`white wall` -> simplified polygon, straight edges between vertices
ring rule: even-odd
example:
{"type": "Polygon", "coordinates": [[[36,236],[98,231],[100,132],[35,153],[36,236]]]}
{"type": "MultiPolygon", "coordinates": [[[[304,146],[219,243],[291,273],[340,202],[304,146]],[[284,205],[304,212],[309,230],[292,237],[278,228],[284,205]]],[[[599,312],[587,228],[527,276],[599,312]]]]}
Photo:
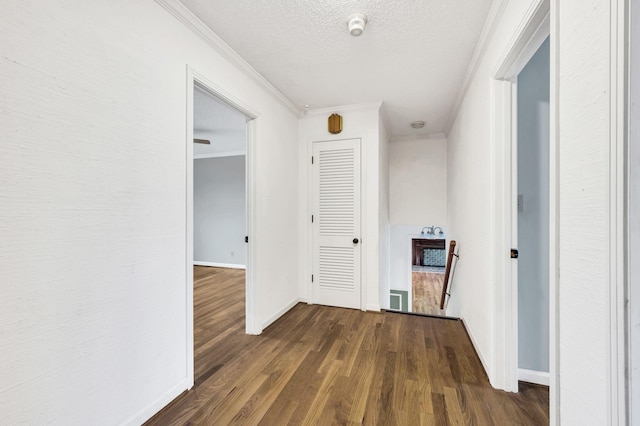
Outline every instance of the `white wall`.
{"type": "Polygon", "coordinates": [[[388,309],[390,302],[389,296],[390,292],[390,260],[391,256],[390,247],[390,219],[389,204],[390,190],[389,151],[390,147],[388,131],[385,125],[385,119],[382,108],[379,112],[379,187],[380,196],[379,203],[379,243],[380,247],[379,276],[380,283],[379,288],[379,297],[381,308],[388,309]]]}
{"type": "Polygon", "coordinates": [[[362,214],[361,257],[361,274],[364,310],[380,310],[380,288],[381,254],[384,250],[381,246],[381,231],[384,227],[380,218],[380,210],[384,203],[384,188],[380,188],[381,160],[381,155],[379,118],[381,103],[372,104],[336,107],[331,109],[311,110],[299,120],[300,145],[299,172],[301,177],[299,187],[301,203],[299,222],[302,231],[299,237],[299,263],[302,269],[299,276],[299,289],[301,300],[310,301],[311,291],[311,257],[312,231],[310,219],[311,212],[310,208],[311,204],[310,170],[312,149],[311,144],[315,141],[323,141],[361,138],[361,207],[362,214]],[[327,117],[333,113],[340,114],[343,118],[343,131],[335,136],[327,131],[327,117]]]}
{"type": "Polygon", "coordinates": [[[261,115],[257,119],[258,234],[253,240],[258,252],[259,319],[271,318],[298,297],[297,240],[298,198],[298,151],[297,116],[153,1],[130,2],[62,0],[32,2],[4,0],[0,17],[0,96],[3,100],[0,121],[0,271],[3,307],[0,311],[0,424],[106,424],[140,423],[188,387],[186,348],[186,270],[191,267],[186,258],[186,149],[187,64],[261,115]]]}
{"type": "Polygon", "coordinates": [[[622,12],[623,1],[597,0],[565,1],[552,1],[555,23],[552,27],[551,39],[558,58],[555,80],[558,103],[556,115],[557,127],[559,214],[559,247],[558,318],[560,421],[563,425],[584,424],[623,424],[625,419],[616,417],[624,403],[620,374],[624,370],[623,351],[618,349],[624,338],[624,323],[620,317],[623,309],[622,231],[623,135],[624,92],[622,57],[625,49],[616,43],[623,40],[618,12],[622,12]]]}
{"type": "MultiPolygon", "coordinates": [[[[447,222],[447,138],[426,138],[399,139],[392,140],[390,147],[390,219],[391,223],[390,276],[390,288],[410,291],[410,278],[409,269],[411,264],[409,236],[419,234],[424,226],[439,226],[446,230],[447,222]]],[[[386,300],[390,299],[387,293],[386,300]]]]}
{"type": "Polygon", "coordinates": [[[630,37],[631,41],[630,58],[630,113],[629,151],[627,156],[629,163],[629,217],[628,221],[629,231],[629,280],[628,284],[630,303],[629,323],[630,327],[630,406],[631,410],[630,425],[640,425],[640,266],[636,260],[640,258],[640,203],[640,1],[633,0],[631,4],[631,14],[630,37]]]}
{"type": "Polygon", "coordinates": [[[522,201],[518,215],[518,249],[520,255],[517,262],[518,270],[518,368],[549,373],[549,175],[550,113],[549,109],[550,87],[550,46],[548,38],[518,76],[517,92],[518,148],[518,194],[522,201]]]}
{"type": "Polygon", "coordinates": [[[198,159],[194,160],[194,262],[246,266],[246,244],[244,240],[246,233],[246,207],[245,156],[232,156],[218,158],[198,159]]]}
{"type": "Polygon", "coordinates": [[[419,138],[415,139],[395,139],[390,145],[390,222],[395,225],[434,225],[444,227],[447,222],[447,142],[446,138],[419,138]]]}
{"type": "Polygon", "coordinates": [[[456,265],[455,283],[452,287],[447,314],[464,318],[465,324],[492,383],[496,384],[498,358],[495,349],[495,323],[502,312],[497,312],[495,305],[495,275],[493,270],[492,241],[493,236],[492,221],[494,207],[491,203],[491,170],[495,165],[492,158],[491,110],[493,75],[502,56],[528,9],[536,1],[507,2],[491,37],[475,68],[475,74],[471,74],[471,81],[459,107],[447,139],[447,211],[448,239],[457,240],[460,259],[456,265]]]}

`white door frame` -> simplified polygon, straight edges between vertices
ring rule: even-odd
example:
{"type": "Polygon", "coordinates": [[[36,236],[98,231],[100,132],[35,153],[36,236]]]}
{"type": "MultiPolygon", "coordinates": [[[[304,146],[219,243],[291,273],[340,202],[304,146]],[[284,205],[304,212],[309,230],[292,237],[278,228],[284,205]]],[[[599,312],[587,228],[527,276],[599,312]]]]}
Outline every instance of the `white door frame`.
{"type": "Polygon", "coordinates": [[[191,67],[187,65],[186,110],[186,206],[186,257],[185,261],[186,289],[186,359],[189,389],[194,385],[194,326],[193,271],[193,228],[193,149],[194,85],[226,103],[247,116],[246,183],[247,234],[250,238],[247,250],[246,275],[245,285],[246,289],[245,309],[246,321],[246,333],[258,335],[262,332],[257,301],[259,300],[259,287],[256,281],[257,274],[256,267],[258,234],[257,225],[256,183],[257,161],[256,153],[258,114],[255,110],[224,90],[191,67]]]}
{"type": "Polygon", "coordinates": [[[628,106],[628,125],[626,193],[627,203],[626,230],[628,238],[627,244],[626,269],[628,275],[626,292],[629,301],[626,325],[628,332],[628,338],[626,355],[629,361],[627,382],[628,388],[628,421],[631,425],[640,423],[640,366],[640,328],[637,323],[640,316],[640,267],[630,259],[640,259],[640,225],[637,220],[640,215],[640,167],[636,159],[640,157],[640,77],[639,73],[640,69],[640,1],[631,1],[630,5],[628,26],[629,30],[629,58],[627,75],[629,88],[629,99],[625,102],[628,106]]]}
{"type": "MultiPolygon", "coordinates": [[[[494,207],[492,224],[493,248],[493,281],[496,285],[495,304],[494,376],[492,382],[493,387],[518,392],[518,324],[517,261],[510,259],[510,250],[517,241],[517,76],[529,61],[550,33],[550,0],[539,0],[533,2],[494,69],[491,90],[492,115],[491,200],[494,207]]],[[[556,370],[555,365],[556,337],[555,304],[557,263],[556,258],[557,223],[556,182],[555,170],[552,165],[550,173],[550,295],[550,365],[551,415],[555,413],[556,370]]],[[[555,107],[554,85],[552,80],[550,101],[551,115],[551,129],[555,124],[553,118],[555,107]]],[[[555,137],[551,135],[550,151],[550,163],[555,165],[555,137]]],[[[555,63],[552,50],[551,63],[552,72],[555,63]]]]}

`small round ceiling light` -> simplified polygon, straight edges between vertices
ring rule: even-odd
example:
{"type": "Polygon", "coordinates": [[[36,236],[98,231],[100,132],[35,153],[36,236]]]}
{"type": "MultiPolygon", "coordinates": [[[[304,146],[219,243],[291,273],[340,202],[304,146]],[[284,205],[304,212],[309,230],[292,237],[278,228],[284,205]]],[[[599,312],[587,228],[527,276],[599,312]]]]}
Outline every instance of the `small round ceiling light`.
{"type": "Polygon", "coordinates": [[[367,17],[362,14],[356,14],[349,17],[348,24],[348,29],[350,34],[355,37],[359,36],[364,32],[367,21],[367,17]]]}
{"type": "Polygon", "coordinates": [[[426,124],[425,121],[413,121],[415,122],[411,122],[410,125],[413,129],[422,129],[425,125],[426,124]]]}

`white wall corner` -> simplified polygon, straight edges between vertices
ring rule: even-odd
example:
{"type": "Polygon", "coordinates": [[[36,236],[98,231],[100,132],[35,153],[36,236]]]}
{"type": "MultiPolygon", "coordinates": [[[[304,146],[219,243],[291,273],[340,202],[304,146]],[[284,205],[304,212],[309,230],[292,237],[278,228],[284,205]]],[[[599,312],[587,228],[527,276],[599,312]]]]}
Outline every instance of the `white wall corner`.
{"type": "Polygon", "coordinates": [[[189,389],[194,385],[186,378],[149,405],[122,423],[124,425],[139,425],[143,424],[166,406],[184,391],[189,389]]]}
{"type": "Polygon", "coordinates": [[[479,359],[486,374],[488,378],[493,387],[496,387],[491,380],[492,374],[492,370],[488,368],[489,365],[484,358],[474,337],[473,331],[469,328],[467,323],[464,318],[464,312],[461,312],[460,320],[463,324],[466,332],[479,359]]]}
{"type": "MultiPolygon", "coordinates": [[[[300,298],[295,298],[283,308],[280,310],[266,321],[264,322],[262,326],[262,330],[266,329],[269,326],[285,314],[301,301],[300,298]]],[[[261,333],[256,333],[259,334],[261,333]]]]}
{"type": "MultiPolygon", "coordinates": [[[[379,106],[379,118],[382,126],[386,135],[390,135],[390,130],[391,128],[389,122],[388,113],[385,102],[381,102],[379,106]]],[[[383,141],[386,142],[390,142],[388,141],[383,141]]]]}

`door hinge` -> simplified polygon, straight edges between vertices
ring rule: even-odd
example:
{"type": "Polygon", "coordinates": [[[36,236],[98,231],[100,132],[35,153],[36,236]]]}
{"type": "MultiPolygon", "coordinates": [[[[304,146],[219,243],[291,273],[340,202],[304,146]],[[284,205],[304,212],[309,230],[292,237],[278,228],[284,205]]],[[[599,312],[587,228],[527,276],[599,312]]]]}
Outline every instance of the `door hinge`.
{"type": "Polygon", "coordinates": [[[314,223],[314,215],[311,215],[311,222],[314,223]]]}
{"type": "Polygon", "coordinates": [[[311,164],[314,164],[314,158],[312,155],[311,160],[311,164]]]}
{"type": "Polygon", "coordinates": [[[314,281],[314,276],[312,273],[311,280],[313,284],[314,281]]]}

